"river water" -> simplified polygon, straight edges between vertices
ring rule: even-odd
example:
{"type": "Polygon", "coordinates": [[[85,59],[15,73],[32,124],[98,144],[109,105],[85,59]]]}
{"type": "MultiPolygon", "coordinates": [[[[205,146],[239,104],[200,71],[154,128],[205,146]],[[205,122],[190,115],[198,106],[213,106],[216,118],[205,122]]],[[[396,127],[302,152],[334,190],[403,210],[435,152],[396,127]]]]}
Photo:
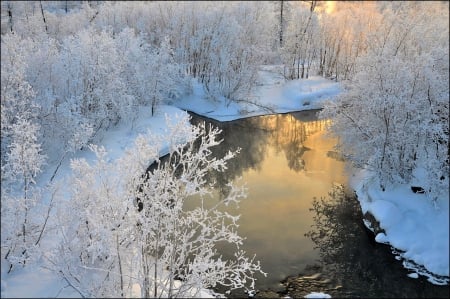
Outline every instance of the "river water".
{"type": "MultiPolygon", "coordinates": [[[[240,202],[239,209],[230,208],[229,212],[240,216],[238,234],[246,237],[243,248],[249,256],[255,254],[267,276],[257,275],[256,297],[302,297],[311,292],[325,292],[334,297],[395,297],[399,298],[436,297],[449,298],[449,286],[434,286],[422,278],[414,279],[407,277],[408,272],[394,256],[389,246],[374,242],[374,235],[363,226],[361,211],[355,196],[346,186],[348,179],[344,161],[332,150],[336,140],[326,135],[325,128],[328,120],[317,120],[316,110],[256,117],[221,123],[192,114],[192,124],[205,121],[221,128],[223,141],[212,153],[221,158],[227,151],[241,148],[241,153],[227,163],[228,170],[220,174],[215,174],[216,188],[215,195],[218,199],[227,193],[226,183],[241,177],[248,190],[248,196],[240,202]]],[[[247,295],[241,290],[231,292],[228,297],[243,297],[247,295]]],[[[224,257],[232,257],[225,246],[219,250],[224,257]]]]}

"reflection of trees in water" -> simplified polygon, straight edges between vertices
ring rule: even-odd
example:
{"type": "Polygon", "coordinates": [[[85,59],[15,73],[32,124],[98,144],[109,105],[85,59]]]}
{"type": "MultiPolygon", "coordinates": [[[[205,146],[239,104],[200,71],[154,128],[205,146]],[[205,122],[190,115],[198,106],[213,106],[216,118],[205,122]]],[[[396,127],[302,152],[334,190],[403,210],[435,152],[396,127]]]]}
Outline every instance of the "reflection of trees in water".
{"type": "Polygon", "coordinates": [[[309,135],[324,129],[326,121],[317,119],[315,111],[287,114],[279,114],[248,118],[227,122],[221,122],[206,118],[192,113],[191,124],[197,124],[204,121],[218,127],[222,130],[220,137],[223,141],[220,145],[212,148],[212,155],[218,157],[222,157],[230,150],[242,149],[235,159],[228,161],[228,170],[220,173],[212,173],[209,177],[209,182],[213,182],[222,195],[226,195],[229,190],[226,184],[235,178],[241,176],[244,171],[248,169],[259,169],[260,165],[264,158],[268,145],[275,147],[275,153],[284,152],[289,168],[297,172],[305,169],[305,162],[302,158],[303,154],[309,149],[303,145],[309,135]]]}
{"type": "Polygon", "coordinates": [[[422,278],[416,280],[406,277],[408,271],[402,267],[401,263],[395,259],[389,247],[375,242],[373,234],[366,229],[362,221],[362,215],[358,201],[354,196],[345,191],[343,186],[336,184],[329,193],[329,198],[315,199],[311,210],[315,212],[312,230],[305,234],[314,242],[317,249],[319,249],[324,274],[333,279],[336,284],[343,286],[340,290],[332,289],[328,293],[333,297],[395,297],[400,298],[423,297],[441,297],[448,298],[449,294],[448,286],[441,287],[433,285],[422,278]]]}
{"type": "Polygon", "coordinates": [[[305,127],[305,123],[295,120],[292,115],[277,115],[277,124],[278,130],[276,130],[274,138],[272,139],[277,152],[284,151],[288,164],[289,168],[297,172],[304,169],[305,165],[305,161],[301,158],[306,150],[308,150],[303,144],[307,137],[305,127]]]}
{"type": "Polygon", "coordinates": [[[208,177],[209,183],[214,182],[215,186],[221,195],[226,195],[230,191],[227,184],[237,177],[241,176],[246,169],[258,169],[264,158],[267,142],[269,135],[267,131],[258,125],[259,121],[258,118],[250,118],[229,122],[220,122],[194,115],[190,122],[194,124],[205,121],[222,130],[222,132],[218,137],[224,141],[218,146],[211,148],[213,157],[223,157],[229,150],[233,151],[240,148],[240,153],[234,158],[227,162],[227,170],[223,172],[217,172],[211,173],[208,177]]]}
{"type": "Polygon", "coordinates": [[[309,149],[304,144],[305,141],[310,135],[323,130],[327,120],[317,120],[316,113],[315,111],[304,111],[295,113],[283,114],[261,117],[261,124],[273,133],[270,140],[271,145],[275,146],[276,153],[283,151],[290,169],[298,172],[305,169],[305,162],[302,158],[303,154],[309,149]]]}
{"type": "Polygon", "coordinates": [[[314,199],[313,206],[310,210],[315,212],[313,229],[306,234],[314,243],[316,249],[319,249],[322,263],[327,266],[327,271],[340,274],[336,277],[341,280],[346,277],[364,269],[358,268],[360,265],[359,258],[361,255],[359,244],[363,242],[370,242],[366,235],[361,235],[361,232],[366,233],[361,221],[362,216],[355,200],[349,200],[342,185],[335,184],[329,194],[329,198],[314,199]],[[365,236],[364,240],[360,239],[365,236]]]}

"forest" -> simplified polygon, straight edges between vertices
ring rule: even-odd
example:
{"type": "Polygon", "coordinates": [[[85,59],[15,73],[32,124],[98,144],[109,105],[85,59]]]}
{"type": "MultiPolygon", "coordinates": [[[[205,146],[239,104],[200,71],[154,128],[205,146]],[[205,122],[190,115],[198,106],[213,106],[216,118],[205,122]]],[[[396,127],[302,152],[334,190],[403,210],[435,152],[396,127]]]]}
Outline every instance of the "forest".
{"type": "MultiPolygon", "coordinates": [[[[177,99],[192,94],[194,82],[200,84],[211,102],[256,102],[251,93],[258,86],[257,75],[261,65],[276,65],[285,80],[304,80],[317,75],[340,83],[345,89],[335,100],[326,103],[320,117],[332,119],[329,130],[339,139],[338,148],[355,166],[371,170],[379,179],[382,190],[401,183],[419,184],[432,202],[449,191],[449,3],[445,1],[401,1],[397,2],[335,1],[198,1],[1,1],[1,257],[10,271],[44,258],[52,270],[62,275],[81,296],[128,297],[134,283],[140,284],[142,296],[196,296],[200,290],[220,283],[231,288],[242,287],[252,281],[251,274],[261,270],[258,263],[237,249],[236,260],[228,263],[214,257],[214,243],[227,240],[238,248],[242,238],[235,233],[236,218],[216,210],[197,209],[185,214],[181,206],[187,197],[208,192],[203,177],[206,171],[223,171],[227,161],[237,153],[231,152],[220,160],[208,159],[209,147],[218,144],[217,131],[210,128],[170,128],[171,163],[159,163],[155,171],[145,176],[149,161],[159,161],[158,150],[161,140],[136,140],[139,152],[129,152],[118,165],[108,165],[105,149],[93,145],[109,130],[121,123],[132,122],[140,109],[148,109],[154,116],[162,105],[172,105],[177,99]],[[78,160],[72,161],[73,177],[64,184],[52,180],[63,160],[70,160],[76,151],[93,150],[98,158],[96,165],[88,165],[78,160]],[[39,250],[46,224],[52,216],[60,228],[62,240],[47,257],[39,250]],[[56,166],[46,188],[37,186],[36,181],[48,165],[56,166]],[[147,202],[159,197],[158,204],[149,205],[144,214],[136,209],[136,197],[147,202]],[[198,235],[188,233],[194,227],[204,228],[198,235]],[[60,193],[71,200],[59,201],[60,193]],[[50,194],[50,200],[43,200],[43,194],[50,194]],[[180,287],[175,277],[185,282],[180,287]]],[[[230,185],[231,191],[221,204],[233,202],[244,196],[242,188],[230,185]]]]}

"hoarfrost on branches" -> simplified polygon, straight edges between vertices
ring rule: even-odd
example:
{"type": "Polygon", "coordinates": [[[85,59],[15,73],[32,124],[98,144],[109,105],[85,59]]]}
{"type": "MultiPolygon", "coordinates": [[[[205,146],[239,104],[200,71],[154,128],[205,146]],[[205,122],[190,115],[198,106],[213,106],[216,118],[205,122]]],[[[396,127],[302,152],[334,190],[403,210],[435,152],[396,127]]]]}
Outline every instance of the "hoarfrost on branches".
{"type": "Polygon", "coordinates": [[[164,138],[169,142],[169,155],[160,159],[161,136],[148,134],[137,139],[133,147],[126,152],[125,156],[113,163],[108,162],[107,153],[104,148],[90,145],[97,157],[96,162],[92,165],[82,159],[72,161],[73,174],[68,183],[71,196],[69,201],[59,203],[59,217],[64,220],[59,230],[63,236],[60,246],[46,257],[52,269],[59,273],[83,295],[125,297],[130,295],[132,288],[138,286],[143,297],[175,297],[198,296],[201,289],[222,285],[232,289],[245,287],[254,288],[254,273],[261,272],[260,264],[254,258],[248,259],[240,247],[244,239],[236,232],[238,217],[221,211],[220,206],[237,202],[246,195],[244,186],[230,185],[232,192],[225,198],[213,203],[206,177],[210,171],[224,171],[228,160],[233,158],[237,152],[231,152],[221,158],[211,158],[211,147],[220,144],[218,137],[220,130],[203,125],[186,127],[187,117],[182,117],[174,124],[167,124],[168,131],[164,138]],[[218,243],[228,243],[235,248],[235,257],[231,260],[223,259],[217,250],[218,243]],[[197,196],[201,202],[190,210],[185,204],[197,196]]]}

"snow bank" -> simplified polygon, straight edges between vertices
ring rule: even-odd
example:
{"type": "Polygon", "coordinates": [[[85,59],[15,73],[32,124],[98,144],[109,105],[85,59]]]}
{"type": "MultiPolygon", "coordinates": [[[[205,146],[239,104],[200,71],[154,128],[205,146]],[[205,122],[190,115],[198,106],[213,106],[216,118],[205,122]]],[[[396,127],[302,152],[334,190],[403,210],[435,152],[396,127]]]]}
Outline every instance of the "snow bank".
{"type": "MultiPolygon", "coordinates": [[[[449,284],[449,197],[439,199],[434,203],[424,194],[416,194],[412,192],[409,185],[399,185],[389,189],[384,192],[380,190],[378,180],[371,177],[369,172],[362,171],[351,180],[351,185],[357,193],[363,213],[369,212],[378,220],[385,233],[378,233],[375,239],[378,242],[388,244],[396,249],[392,252],[402,257],[404,267],[413,271],[418,274],[426,276],[431,283],[439,285],[449,284]]],[[[415,275],[407,275],[413,278],[415,275]]]]}
{"type": "Polygon", "coordinates": [[[193,94],[173,103],[178,108],[194,112],[201,115],[221,121],[229,121],[241,118],[255,116],[264,115],[272,113],[281,113],[322,108],[323,103],[332,98],[341,92],[340,85],[333,81],[317,76],[310,77],[309,79],[302,79],[289,81],[285,81],[280,74],[276,73],[275,66],[265,66],[259,73],[259,77],[257,86],[248,101],[240,102],[232,102],[227,106],[225,99],[214,101],[208,100],[200,84],[193,82],[193,94]]]}

